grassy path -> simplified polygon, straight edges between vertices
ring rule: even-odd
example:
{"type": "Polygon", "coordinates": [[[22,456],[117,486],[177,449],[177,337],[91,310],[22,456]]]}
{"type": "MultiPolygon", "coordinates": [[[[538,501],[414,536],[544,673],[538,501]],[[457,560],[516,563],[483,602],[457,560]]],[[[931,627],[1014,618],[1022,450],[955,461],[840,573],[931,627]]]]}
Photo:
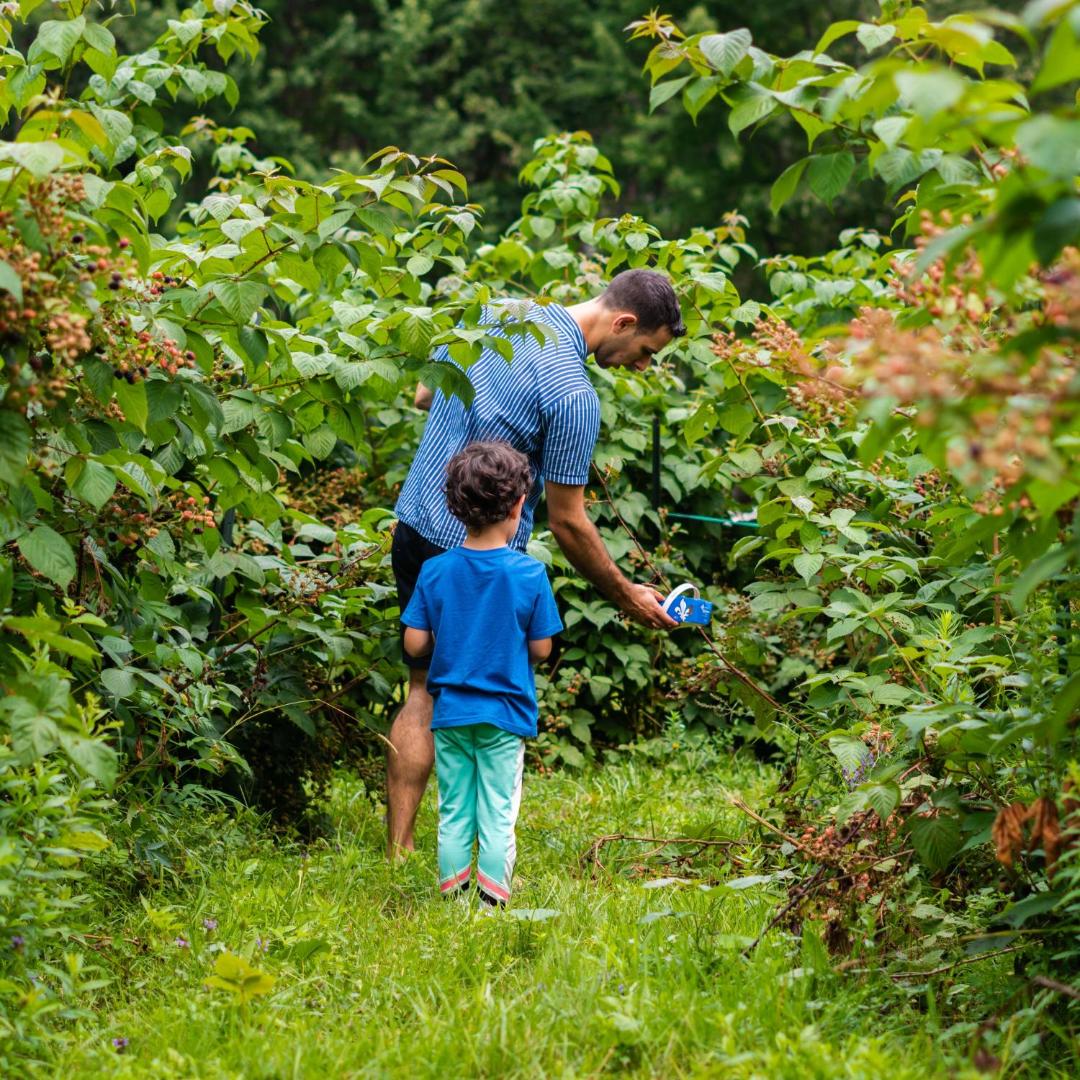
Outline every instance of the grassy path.
{"type": "Polygon", "coordinates": [[[513,912],[490,915],[434,896],[434,812],[430,793],[422,812],[420,853],[404,867],[389,868],[381,857],[381,816],[355,780],[338,785],[332,807],[338,838],[301,849],[272,843],[223,820],[193,823],[191,843],[200,845],[182,885],[156,890],[145,905],[116,899],[99,965],[109,981],[90,1016],[73,1024],[40,1074],[79,1077],[584,1077],[606,1074],[670,1077],[924,1077],[967,1074],[941,1056],[924,1015],[905,1006],[885,979],[862,983],[832,974],[820,944],[775,933],[746,961],[739,952],[767,921],[776,897],[760,886],[740,889],[702,884],[741,872],[705,857],[686,870],[651,859],[638,871],[630,845],[605,848],[612,873],[593,880],[578,871],[577,857],[602,833],[741,836],[747,823],[727,805],[727,792],[753,799],[765,779],[756,763],[676,756],[666,765],[632,760],[586,776],[528,777],[519,836],[519,874],[513,912]],[[239,1010],[224,992],[203,985],[225,945],[276,979],[271,990],[239,1010]],[[655,885],[665,875],[693,878],[690,884],[655,885]],[[113,1038],[128,1039],[126,1050],[113,1050],[113,1038]]]}

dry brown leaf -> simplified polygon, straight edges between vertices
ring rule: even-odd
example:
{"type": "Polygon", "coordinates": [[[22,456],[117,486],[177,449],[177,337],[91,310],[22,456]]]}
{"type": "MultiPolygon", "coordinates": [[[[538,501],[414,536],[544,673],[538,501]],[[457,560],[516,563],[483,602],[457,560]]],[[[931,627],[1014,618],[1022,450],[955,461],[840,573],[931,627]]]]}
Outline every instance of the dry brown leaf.
{"type": "Polygon", "coordinates": [[[1055,801],[1043,795],[1033,803],[1030,812],[1032,827],[1028,850],[1032,850],[1041,845],[1044,852],[1047,870],[1052,869],[1060,853],[1061,843],[1060,827],[1057,807],[1055,801]]]}
{"type": "Polygon", "coordinates": [[[1006,867],[1012,867],[1014,856],[1019,853],[1022,844],[1023,826],[1029,812],[1022,802],[1018,801],[1001,808],[992,826],[991,835],[996,847],[996,858],[1006,867]]]}
{"type": "Polygon", "coordinates": [[[1068,816],[1080,809],[1080,794],[1071,777],[1065,779],[1062,789],[1062,804],[1065,815],[1068,816]]]}

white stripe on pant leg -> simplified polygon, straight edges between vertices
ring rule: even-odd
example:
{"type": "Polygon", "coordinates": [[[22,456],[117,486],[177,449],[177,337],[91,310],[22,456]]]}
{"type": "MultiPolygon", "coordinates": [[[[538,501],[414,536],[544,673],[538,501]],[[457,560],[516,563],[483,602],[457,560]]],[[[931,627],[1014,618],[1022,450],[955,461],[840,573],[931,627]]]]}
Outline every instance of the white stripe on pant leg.
{"type": "Polygon", "coordinates": [[[507,891],[511,891],[512,885],[512,874],[516,859],[516,823],[519,813],[522,794],[524,756],[525,746],[524,740],[520,738],[514,788],[511,799],[509,829],[503,878],[507,891]]]}

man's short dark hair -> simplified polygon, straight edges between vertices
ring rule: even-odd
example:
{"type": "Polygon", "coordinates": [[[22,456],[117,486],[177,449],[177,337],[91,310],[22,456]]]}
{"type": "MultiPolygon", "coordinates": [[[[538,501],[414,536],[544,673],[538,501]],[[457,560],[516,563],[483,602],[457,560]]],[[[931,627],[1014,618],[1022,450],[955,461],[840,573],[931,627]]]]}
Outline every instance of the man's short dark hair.
{"type": "Polygon", "coordinates": [[[447,467],[446,497],[449,511],[469,529],[474,531],[507,519],[515,502],[532,488],[532,471],[529,459],[505,442],[491,441],[471,443],[452,458],[447,467]]]}
{"type": "Polygon", "coordinates": [[[666,326],[674,338],[683,336],[686,330],[681,314],[679,303],[669,279],[662,273],[645,269],[630,269],[622,272],[615,276],[599,299],[603,306],[610,309],[629,312],[637,317],[639,330],[645,333],[650,333],[666,326]]]}

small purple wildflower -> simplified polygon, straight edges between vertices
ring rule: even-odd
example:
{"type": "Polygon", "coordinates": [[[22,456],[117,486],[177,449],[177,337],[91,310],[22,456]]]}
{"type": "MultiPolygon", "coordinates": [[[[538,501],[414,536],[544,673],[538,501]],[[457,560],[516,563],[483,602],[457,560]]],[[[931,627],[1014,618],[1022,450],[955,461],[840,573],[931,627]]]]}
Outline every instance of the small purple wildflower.
{"type": "Polygon", "coordinates": [[[16,934],[10,940],[11,948],[17,951],[21,951],[25,944],[24,936],[16,934]]]}
{"type": "Polygon", "coordinates": [[[256,948],[260,951],[265,953],[269,947],[269,940],[264,941],[261,937],[256,937],[255,942],[256,948]]]}
{"type": "Polygon", "coordinates": [[[625,991],[625,986],[622,982],[618,986],[618,992],[621,996],[625,991]]]}
{"type": "Polygon", "coordinates": [[[865,781],[877,760],[872,751],[868,750],[859,765],[851,771],[842,768],[842,773],[849,790],[853,790],[865,781]]]}
{"type": "Polygon", "coordinates": [[[217,930],[218,926],[218,921],[214,918],[205,918],[203,921],[203,925],[204,929],[211,932],[217,930]]]}
{"type": "Polygon", "coordinates": [[[174,944],[179,948],[185,949],[190,947],[190,943],[186,939],[181,936],[175,938],[174,944]]]}
{"type": "Polygon", "coordinates": [[[127,1037],[114,1037],[111,1041],[113,1047],[117,1053],[123,1053],[130,1043],[127,1037]]]}

